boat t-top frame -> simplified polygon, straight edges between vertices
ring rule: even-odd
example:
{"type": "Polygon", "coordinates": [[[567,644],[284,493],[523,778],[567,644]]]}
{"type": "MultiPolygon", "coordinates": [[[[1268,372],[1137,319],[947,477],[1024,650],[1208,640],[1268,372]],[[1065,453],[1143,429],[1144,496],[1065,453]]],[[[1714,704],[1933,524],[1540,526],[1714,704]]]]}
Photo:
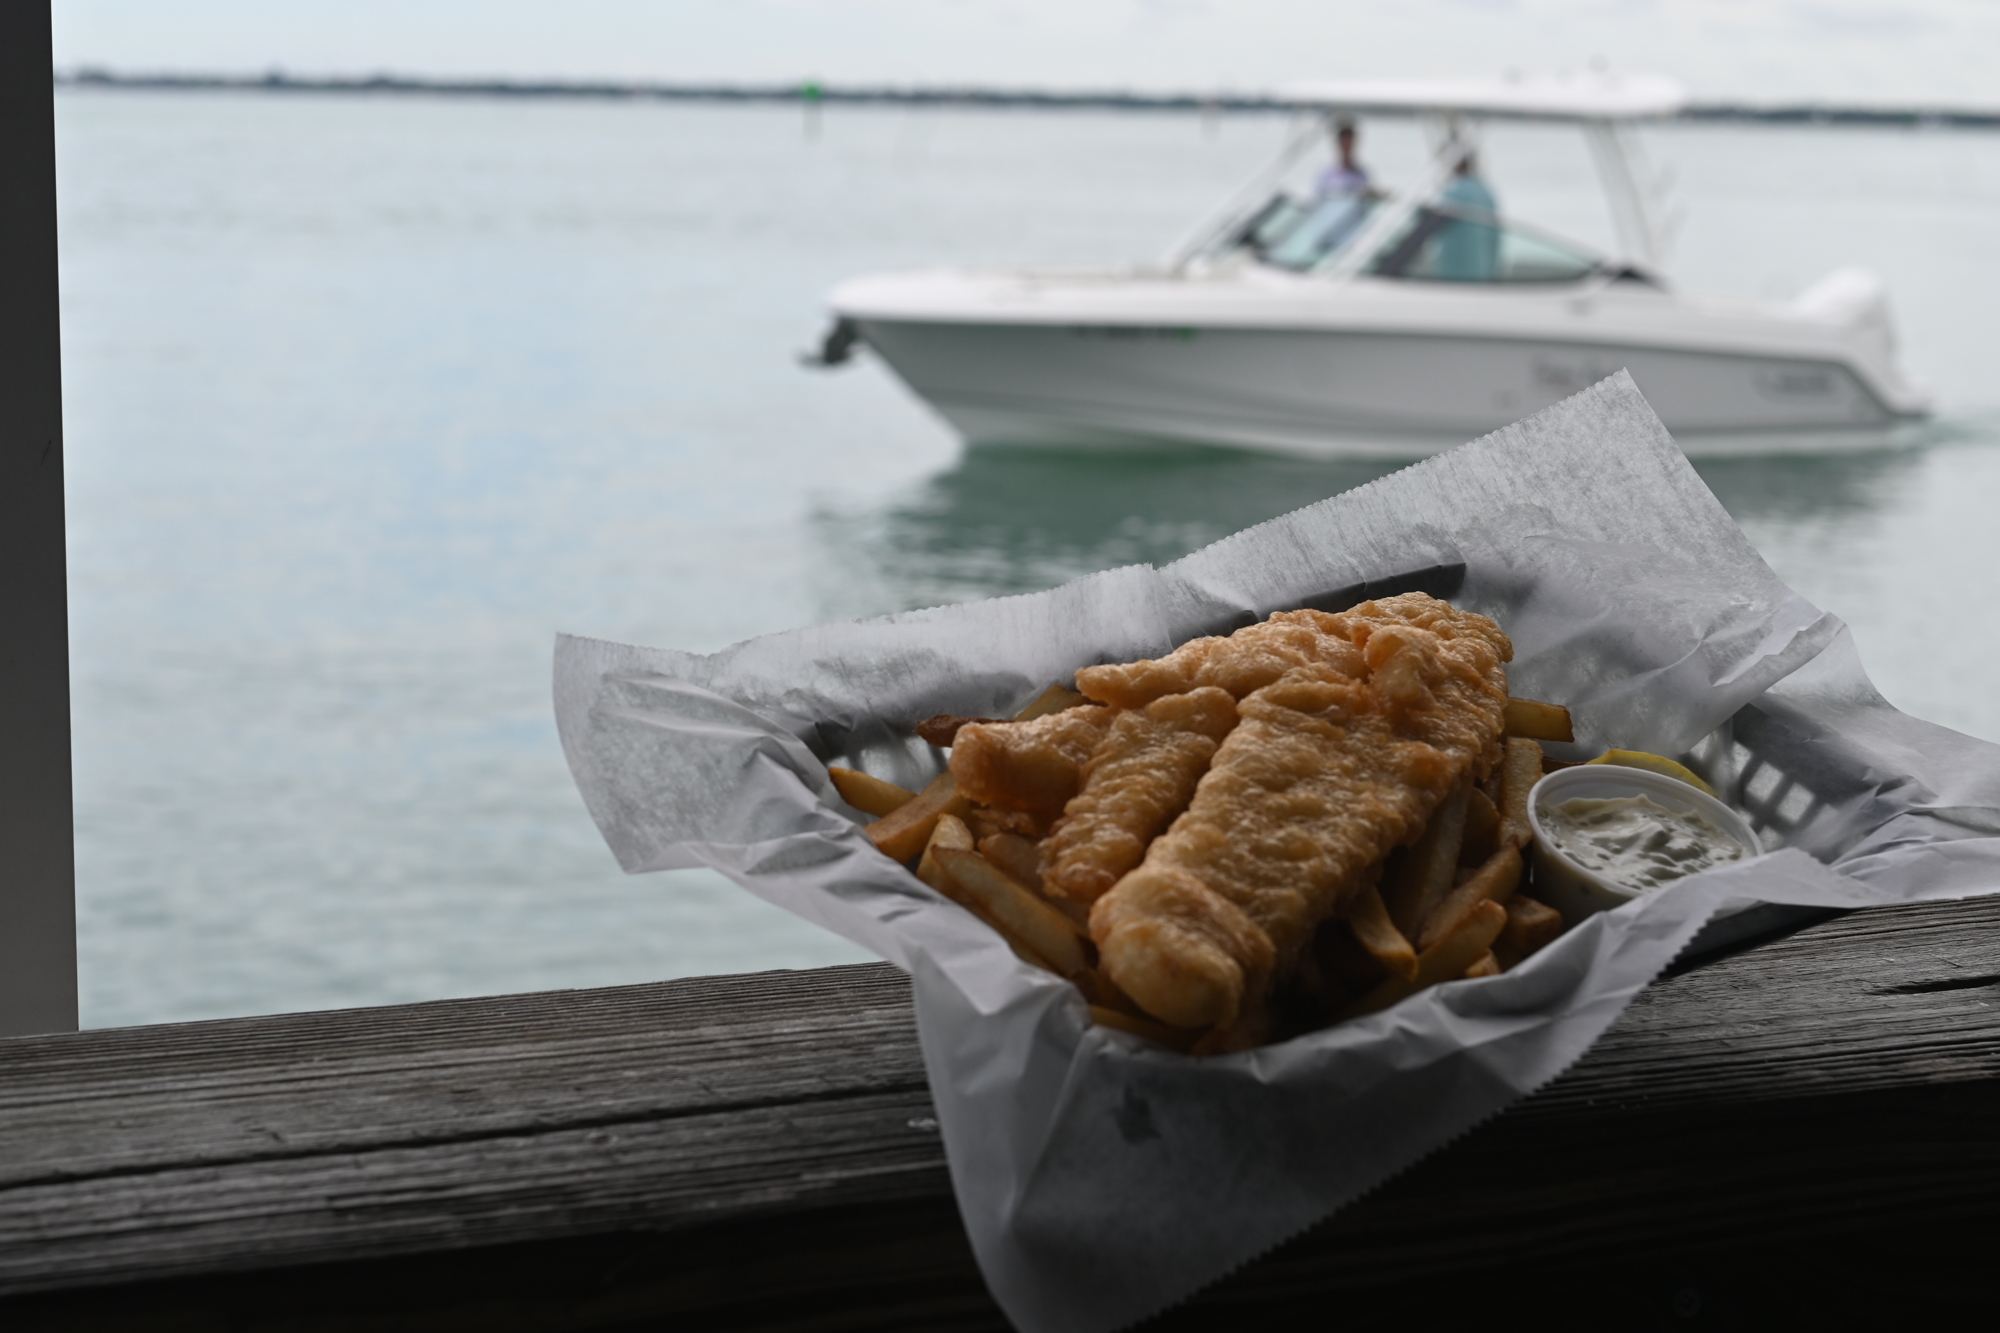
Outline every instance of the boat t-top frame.
{"type": "Polygon", "coordinates": [[[1476,149],[1480,125],[1489,118],[1567,123],[1582,129],[1604,189],[1624,263],[1656,279],[1665,262],[1668,237],[1661,201],[1662,185],[1649,169],[1631,124],[1675,114],[1687,101],[1680,84],[1663,76],[1595,72],[1486,81],[1357,80],[1302,85],[1288,90],[1288,100],[1307,115],[1288,138],[1277,157],[1174,246],[1162,261],[1170,273],[1184,273],[1199,259],[1231,248],[1256,229],[1285,177],[1341,116],[1413,116],[1424,127],[1432,155],[1411,189],[1370,195],[1382,204],[1362,214],[1314,276],[1337,281],[1357,277],[1400,235],[1406,235],[1420,210],[1452,212],[1438,201],[1463,159],[1476,149]]]}

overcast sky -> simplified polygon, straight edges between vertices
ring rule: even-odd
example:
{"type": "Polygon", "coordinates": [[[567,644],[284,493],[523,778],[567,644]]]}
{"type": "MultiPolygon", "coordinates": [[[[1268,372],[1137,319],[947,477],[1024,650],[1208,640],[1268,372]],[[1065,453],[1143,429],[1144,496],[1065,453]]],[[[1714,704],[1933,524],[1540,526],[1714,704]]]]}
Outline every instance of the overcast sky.
{"type": "Polygon", "coordinates": [[[103,66],[117,70],[429,75],[858,83],[967,83],[1015,87],[1262,91],[1303,79],[1348,76],[1479,75],[1580,67],[1594,60],[1678,76],[1701,98],[2000,106],[2000,0],[1324,0],[54,0],[56,67],[103,66]]]}

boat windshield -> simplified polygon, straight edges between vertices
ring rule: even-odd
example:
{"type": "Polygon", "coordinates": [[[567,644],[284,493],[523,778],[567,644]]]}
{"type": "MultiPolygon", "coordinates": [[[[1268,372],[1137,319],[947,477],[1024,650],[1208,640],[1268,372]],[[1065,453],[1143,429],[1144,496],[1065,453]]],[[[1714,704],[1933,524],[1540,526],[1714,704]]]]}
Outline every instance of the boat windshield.
{"type": "Polygon", "coordinates": [[[1295,271],[1308,271],[1320,266],[1338,254],[1359,230],[1373,209],[1374,198],[1364,195],[1345,195],[1319,200],[1308,206],[1293,203],[1296,213],[1282,232],[1272,235],[1262,250],[1261,256],[1268,264],[1295,271]]]}
{"type": "Polygon", "coordinates": [[[1374,276],[1424,281],[1480,283],[1552,283],[1577,281],[1601,269],[1601,259],[1572,244],[1484,212],[1434,204],[1417,209],[1399,231],[1376,254],[1365,270],[1374,276]]]}
{"type": "MultiPolygon", "coordinates": [[[[1435,203],[1418,208],[1372,256],[1363,270],[1372,276],[1418,281],[1481,283],[1559,283],[1579,280],[1603,269],[1603,260],[1582,247],[1491,214],[1435,203]]],[[[1246,252],[1264,265],[1306,274],[1332,266],[1388,197],[1374,193],[1308,201],[1281,191],[1235,228],[1210,253],[1246,252]]]]}
{"type": "Polygon", "coordinates": [[[1235,228],[1212,253],[1247,252],[1263,263],[1297,272],[1314,270],[1332,260],[1357,233],[1375,205],[1373,196],[1351,195],[1319,200],[1303,200],[1281,191],[1235,228]]]}
{"type": "MultiPolygon", "coordinates": [[[[1604,269],[1604,260],[1583,246],[1489,212],[1434,202],[1415,209],[1361,269],[1371,276],[1423,282],[1576,282],[1604,269]]],[[[1261,263],[1293,272],[1314,272],[1330,267],[1389,198],[1383,194],[1355,194],[1310,200],[1280,190],[1221,239],[1209,254],[1247,253],[1261,263]]]]}

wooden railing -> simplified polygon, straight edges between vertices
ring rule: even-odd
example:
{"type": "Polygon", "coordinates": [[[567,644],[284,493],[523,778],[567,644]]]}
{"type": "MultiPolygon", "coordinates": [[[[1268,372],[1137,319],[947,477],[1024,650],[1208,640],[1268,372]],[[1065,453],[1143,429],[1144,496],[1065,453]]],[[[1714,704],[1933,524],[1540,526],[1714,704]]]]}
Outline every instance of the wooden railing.
{"type": "MultiPolygon", "coordinates": [[[[22,1038],[0,1042],[0,1328],[37,1329],[1004,1329],[978,1277],[953,1204],[901,974],[876,966],[22,1038]]],[[[1987,1274],[2000,1215],[2000,898],[1856,913],[1662,980],[1565,1076],[1352,1207],[1169,1314],[1160,1327],[1236,1328],[1249,1317],[1303,1319],[1311,1326],[1424,1328],[1535,1319],[1538,1327],[1793,1327],[1811,1311],[1828,1327],[1963,1316],[1995,1305],[1987,1274]]]]}

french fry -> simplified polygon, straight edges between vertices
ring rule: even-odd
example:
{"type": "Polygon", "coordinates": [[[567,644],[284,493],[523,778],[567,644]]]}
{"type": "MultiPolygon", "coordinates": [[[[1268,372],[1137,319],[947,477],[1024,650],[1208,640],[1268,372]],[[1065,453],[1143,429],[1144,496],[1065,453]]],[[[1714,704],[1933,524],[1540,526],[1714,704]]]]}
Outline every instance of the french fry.
{"type": "Polygon", "coordinates": [[[1430,947],[1454,932],[1481,902],[1490,901],[1506,905],[1518,886],[1524,864],[1519,849],[1505,846],[1493,855],[1473,876],[1442,900],[1425,920],[1416,941],[1419,951],[1430,947]]]}
{"type": "Polygon", "coordinates": [[[1003,831],[980,840],[980,855],[1040,895],[1043,901],[1076,924],[1076,928],[1087,936],[1090,931],[1090,905],[1049,891],[1042,881],[1042,847],[1036,841],[1003,831]]]}
{"type": "Polygon", "coordinates": [[[916,793],[900,786],[855,770],[829,765],[828,773],[841,799],[853,808],[878,818],[888,815],[917,797],[916,793]]]}
{"type": "Polygon", "coordinates": [[[1471,979],[1499,975],[1502,969],[1498,959],[1493,951],[1490,949],[1463,972],[1463,979],[1471,979]]]}
{"type": "Polygon", "coordinates": [[[1498,944],[1522,959],[1531,955],[1561,935],[1565,927],[1561,915],[1554,909],[1532,898],[1518,895],[1506,904],[1508,917],[1498,944]]]}
{"type": "Polygon", "coordinates": [[[1069,918],[974,851],[940,850],[937,854],[938,862],[960,893],[947,894],[968,905],[974,905],[1004,935],[1046,960],[1059,975],[1068,976],[1084,970],[1088,965],[1080,932],[1069,918]]]}
{"type": "Polygon", "coordinates": [[[1390,978],[1349,1004],[1336,1015],[1336,1022],[1383,1010],[1432,985],[1461,977],[1494,943],[1506,921],[1506,910],[1497,903],[1482,901],[1454,933],[1418,955],[1417,975],[1410,979],[1390,978]]]}
{"type": "Polygon", "coordinates": [[[917,736],[936,748],[950,748],[959,729],[968,724],[997,722],[1001,719],[947,714],[940,714],[917,723],[914,729],[917,736]]]}
{"type": "MultiPolygon", "coordinates": [[[[1033,966],[1056,975],[1064,975],[1058,968],[1000,925],[980,900],[966,892],[955,879],[944,871],[928,846],[918,869],[919,879],[971,912],[1002,938],[1019,958],[1033,966]]],[[[1099,998],[1085,984],[1092,973],[1068,974],[1083,989],[1087,1000],[1095,1004],[1099,998]]],[[[941,815],[939,823],[942,828],[950,817],[941,815]]],[[[965,850],[961,848],[946,847],[941,850],[965,850]]],[[[933,846],[938,841],[934,833],[933,846]]]]}
{"type": "Polygon", "coordinates": [[[1356,898],[1348,913],[1347,923],[1354,939],[1387,976],[1408,980],[1415,975],[1417,964],[1416,950],[1394,923],[1377,887],[1369,884],[1356,898]]]}
{"type": "Polygon", "coordinates": [[[1021,960],[1036,968],[1054,975],[1060,976],[1064,975],[1053,965],[1004,931],[989,917],[976,909],[973,913],[995,931],[1021,960]]]}
{"type": "Polygon", "coordinates": [[[1495,803],[1482,788],[1474,787],[1467,807],[1465,835],[1460,850],[1460,865],[1480,866],[1499,848],[1500,826],[1500,814],[1495,803]]]}
{"type": "Polygon", "coordinates": [[[1510,698],[1505,707],[1506,736],[1553,742],[1572,742],[1575,736],[1567,707],[1525,699],[1510,698]]]}
{"type": "Polygon", "coordinates": [[[1396,867],[1394,881],[1383,896],[1395,928],[1406,937],[1413,937],[1436,904],[1450,892],[1465,828],[1470,784],[1463,782],[1436,808],[1426,829],[1396,867]]]}
{"type": "Polygon", "coordinates": [[[1537,740],[1523,738],[1508,738],[1502,768],[1502,797],[1499,803],[1501,818],[1501,843],[1522,849],[1532,841],[1532,828],[1528,818],[1528,793],[1542,775],[1543,752],[1537,740]]]}
{"type": "Polygon", "coordinates": [[[1080,692],[1058,685],[1052,685],[1011,719],[1025,721],[1085,704],[1089,702],[1080,692]]]}
{"type": "Polygon", "coordinates": [[[884,854],[899,862],[907,862],[920,853],[928,842],[940,814],[950,814],[963,817],[970,808],[970,801],[958,795],[954,776],[947,772],[935,779],[914,798],[863,829],[884,854]]]}
{"type": "Polygon", "coordinates": [[[941,814],[927,843],[916,872],[917,877],[927,885],[950,897],[943,870],[937,863],[936,854],[939,850],[970,850],[975,846],[971,831],[961,819],[949,814],[941,814]]]}
{"type": "Polygon", "coordinates": [[[1042,878],[1042,858],[1038,841],[1012,832],[1002,831],[979,840],[978,848],[982,855],[1014,879],[1035,891],[1040,897],[1074,922],[1080,931],[1087,934],[1091,904],[1050,891],[1042,878]]]}
{"type": "Polygon", "coordinates": [[[1051,907],[1070,920],[1080,934],[1087,937],[1089,932],[1090,905],[1074,899],[1049,894],[1044,891],[1037,894],[1038,899],[1051,907]]]}
{"type": "Polygon", "coordinates": [[[1039,892],[1044,892],[1041,868],[1041,854],[1039,846],[1035,841],[1012,832],[999,832],[978,840],[980,853],[1014,879],[1039,892]]]}

